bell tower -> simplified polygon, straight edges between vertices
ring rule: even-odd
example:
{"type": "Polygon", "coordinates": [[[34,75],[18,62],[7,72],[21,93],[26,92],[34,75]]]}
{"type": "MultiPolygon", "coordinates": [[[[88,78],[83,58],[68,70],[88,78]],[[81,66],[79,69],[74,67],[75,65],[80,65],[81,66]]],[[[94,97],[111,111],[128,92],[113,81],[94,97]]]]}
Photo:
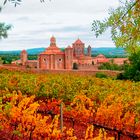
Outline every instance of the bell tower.
{"type": "Polygon", "coordinates": [[[89,45],[87,49],[87,56],[91,56],[91,46],[89,45]]]}
{"type": "Polygon", "coordinates": [[[72,69],[73,67],[73,48],[70,46],[68,46],[65,50],[65,69],[72,69]]]}
{"type": "Polygon", "coordinates": [[[73,44],[73,49],[74,57],[79,58],[77,57],[84,56],[84,50],[85,46],[83,42],[78,38],[73,44]]]}
{"type": "Polygon", "coordinates": [[[23,50],[20,55],[21,63],[24,67],[25,66],[28,59],[28,57],[27,59],[28,55],[26,51],[27,50],[23,50]]]}

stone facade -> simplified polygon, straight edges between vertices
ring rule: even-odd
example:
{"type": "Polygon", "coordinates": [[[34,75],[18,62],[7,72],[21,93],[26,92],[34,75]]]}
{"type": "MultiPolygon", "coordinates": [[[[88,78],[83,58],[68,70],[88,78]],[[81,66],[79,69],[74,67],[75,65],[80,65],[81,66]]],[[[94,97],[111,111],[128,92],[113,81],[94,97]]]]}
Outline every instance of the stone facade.
{"type": "Polygon", "coordinates": [[[53,36],[50,40],[50,45],[45,51],[40,54],[39,55],[38,60],[39,64],[39,68],[42,69],[51,69],[49,70],[58,69],[65,69],[65,53],[58,48],[56,44],[56,40],[53,36]]]}
{"type": "Polygon", "coordinates": [[[72,47],[70,46],[69,46],[66,48],[65,48],[64,52],[59,49],[56,44],[56,40],[55,37],[52,37],[50,40],[50,45],[45,51],[40,54],[39,55],[38,61],[39,63],[39,68],[42,69],[58,70],[65,69],[72,69],[73,67],[73,63],[82,64],[92,64],[91,50],[89,46],[88,50],[88,55],[85,55],[84,52],[85,46],[83,42],[79,39],[78,39],[73,43],[72,47]]]}

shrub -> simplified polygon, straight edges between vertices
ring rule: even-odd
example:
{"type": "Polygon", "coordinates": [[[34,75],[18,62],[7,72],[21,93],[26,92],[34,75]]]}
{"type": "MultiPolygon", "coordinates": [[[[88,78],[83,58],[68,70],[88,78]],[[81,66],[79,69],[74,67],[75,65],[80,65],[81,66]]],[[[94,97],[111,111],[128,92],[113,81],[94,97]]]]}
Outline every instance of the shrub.
{"type": "Polygon", "coordinates": [[[140,51],[139,51],[136,53],[131,54],[130,58],[129,56],[130,64],[125,64],[124,69],[124,73],[123,73],[117,76],[119,77],[116,78],[121,79],[126,79],[134,81],[140,81],[140,51]]]}
{"type": "Polygon", "coordinates": [[[108,76],[106,74],[99,72],[97,72],[96,75],[97,78],[107,78],[108,76]]]}
{"type": "Polygon", "coordinates": [[[99,69],[110,70],[119,70],[119,71],[123,70],[123,66],[119,66],[119,65],[112,63],[114,62],[110,63],[106,62],[108,63],[104,63],[99,66],[99,69]]]}

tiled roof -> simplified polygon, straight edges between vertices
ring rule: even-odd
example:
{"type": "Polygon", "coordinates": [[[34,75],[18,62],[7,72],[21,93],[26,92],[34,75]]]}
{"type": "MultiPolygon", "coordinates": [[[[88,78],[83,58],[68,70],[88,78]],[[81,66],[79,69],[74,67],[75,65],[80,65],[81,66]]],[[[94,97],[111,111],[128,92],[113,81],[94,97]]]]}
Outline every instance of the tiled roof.
{"type": "Polygon", "coordinates": [[[66,47],[69,49],[69,48],[72,49],[72,47],[70,46],[66,47]]]}
{"type": "Polygon", "coordinates": [[[79,38],[72,44],[84,44],[79,38]]]}
{"type": "Polygon", "coordinates": [[[106,58],[103,54],[99,54],[96,58],[106,58]]]}
{"type": "Polygon", "coordinates": [[[109,59],[98,59],[97,61],[100,63],[104,63],[109,62],[109,59]]]}
{"type": "Polygon", "coordinates": [[[92,60],[93,58],[89,56],[81,56],[77,59],[82,60],[92,60]]]}

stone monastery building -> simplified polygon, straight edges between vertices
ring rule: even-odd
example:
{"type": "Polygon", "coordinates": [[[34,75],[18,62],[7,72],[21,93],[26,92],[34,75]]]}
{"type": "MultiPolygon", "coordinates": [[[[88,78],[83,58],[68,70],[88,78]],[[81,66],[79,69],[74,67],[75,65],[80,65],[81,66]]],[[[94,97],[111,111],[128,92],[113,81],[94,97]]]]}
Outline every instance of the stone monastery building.
{"type": "MultiPolygon", "coordinates": [[[[60,70],[65,69],[69,70],[73,69],[74,64],[78,65],[78,69],[94,69],[98,67],[95,67],[99,65],[102,63],[109,62],[111,59],[105,57],[104,55],[100,54],[96,57],[91,57],[91,48],[92,47],[88,46],[86,55],[85,53],[85,44],[79,39],[76,40],[72,45],[73,46],[69,46],[63,51],[57,46],[55,37],[51,37],[50,42],[50,46],[43,52],[38,55],[38,60],[28,60],[28,55],[26,51],[26,50],[21,51],[20,60],[18,60],[11,63],[14,64],[20,64],[23,66],[33,68],[38,68],[44,70],[60,70]]],[[[126,58],[114,58],[113,60],[116,64],[121,65],[128,59],[126,58]]]]}
{"type": "Polygon", "coordinates": [[[72,48],[71,46],[69,46],[63,51],[57,46],[55,37],[51,37],[50,42],[50,46],[43,52],[39,54],[38,59],[39,60],[28,60],[27,55],[27,53],[24,49],[21,53],[20,57],[21,59],[19,60],[22,65],[27,66],[34,67],[46,70],[54,70],[69,69],[73,69],[73,65],[74,63],[86,65],[92,65],[93,58],[91,56],[91,48],[89,45],[87,49],[87,54],[84,53],[85,48],[85,44],[79,39],[78,39],[72,44],[72,48]]]}

